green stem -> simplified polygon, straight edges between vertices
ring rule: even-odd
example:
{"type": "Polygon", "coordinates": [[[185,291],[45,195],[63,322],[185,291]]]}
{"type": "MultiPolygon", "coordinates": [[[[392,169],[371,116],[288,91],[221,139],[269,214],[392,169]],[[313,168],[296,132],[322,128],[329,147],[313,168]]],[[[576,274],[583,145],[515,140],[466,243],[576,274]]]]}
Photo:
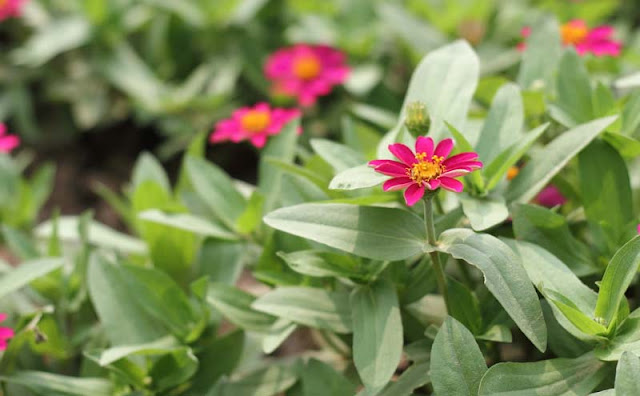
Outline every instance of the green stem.
{"type": "MultiPolygon", "coordinates": [[[[432,263],[436,276],[439,291],[444,300],[447,313],[450,311],[449,308],[448,294],[445,275],[444,272],[442,264],[441,266],[439,255],[437,251],[433,251],[428,254],[430,254],[432,263]]],[[[433,208],[432,203],[433,195],[429,195],[424,198],[424,218],[428,241],[430,245],[435,246],[437,241],[433,215],[433,208]]]]}

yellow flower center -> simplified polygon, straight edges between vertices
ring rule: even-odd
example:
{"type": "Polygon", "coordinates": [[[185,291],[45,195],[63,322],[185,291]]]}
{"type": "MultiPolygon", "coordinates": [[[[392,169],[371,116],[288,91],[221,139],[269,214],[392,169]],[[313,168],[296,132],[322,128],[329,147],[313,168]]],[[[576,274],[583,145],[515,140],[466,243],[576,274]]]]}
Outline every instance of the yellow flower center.
{"type": "Polygon", "coordinates": [[[413,164],[411,168],[407,170],[407,175],[415,182],[419,184],[423,182],[427,182],[438,177],[445,171],[445,167],[442,163],[445,157],[432,156],[431,159],[427,159],[425,153],[418,153],[414,156],[418,162],[413,164]]]}
{"type": "Polygon", "coordinates": [[[251,110],[242,117],[241,122],[242,128],[252,133],[257,133],[263,131],[269,124],[271,120],[271,117],[268,111],[260,110],[251,110]]]}
{"type": "Polygon", "coordinates": [[[296,76],[301,79],[306,80],[311,79],[315,77],[319,74],[321,70],[321,66],[320,62],[316,56],[312,55],[306,55],[296,58],[293,65],[293,71],[296,76]]]}
{"type": "Polygon", "coordinates": [[[561,32],[562,40],[565,45],[574,45],[582,42],[588,33],[588,29],[584,24],[567,23],[561,26],[561,32]]]}

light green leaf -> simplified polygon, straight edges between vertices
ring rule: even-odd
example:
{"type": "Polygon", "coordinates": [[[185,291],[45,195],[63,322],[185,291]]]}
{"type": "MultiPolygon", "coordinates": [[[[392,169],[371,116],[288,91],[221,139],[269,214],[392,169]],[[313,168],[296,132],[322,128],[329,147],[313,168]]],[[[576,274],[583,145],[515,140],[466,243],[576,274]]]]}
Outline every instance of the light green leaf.
{"type": "Polygon", "coordinates": [[[310,143],[315,152],[337,172],[341,172],[359,165],[365,162],[365,158],[360,153],[345,145],[323,139],[312,139],[310,143]]]}
{"type": "Polygon", "coordinates": [[[587,354],[575,359],[569,359],[561,358],[529,363],[499,363],[491,367],[482,379],[478,396],[511,395],[536,395],[540,396],[579,395],[589,394],[610,372],[609,367],[597,359],[591,354],[587,354]]]}
{"type": "Polygon", "coordinates": [[[483,163],[489,164],[497,155],[518,141],[521,136],[524,119],[524,111],[519,87],[515,84],[511,83],[506,83],[499,89],[494,98],[489,112],[486,118],[477,143],[475,149],[483,163]]]}
{"type": "Polygon", "coordinates": [[[518,84],[525,90],[545,88],[546,91],[550,91],[552,86],[552,75],[559,59],[562,53],[561,41],[558,23],[553,19],[546,19],[533,25],[531,36],[527,38],[526,43],[527,47],[522,57],[522,61],[517,79],[518,84]]]}
{"type": "Polygon", "coordinates": [[[270,365],[269,367],[256,371],[237,380],[231,381],[225,380],[219,384],[209,392],[207,396],[238,396],[242,395],[261,396],[274,396],[280,394],[295,384],[298,378],[297,370],[292,367],[288,367],[281,365],[270,365]]]}
{"type": "Polygon", "coordinates": [[[212,388],[219,378],[225,375],[230,375],[240,361],[244,347],[245,341],[245,336],[242,331],[237,330],[216,339],[198,352],[197,356],[199,364],[199,369],[192,379],[192,387],[189,389],[196,394],[206,394],[207,390],[212,388]],[[224,359],[219,358],[224,355],[224,359]]]}
{"type": "Polygon", "coordinates": [[[632,137],[608,131],[605,131],[602,137],[606,141],[610,144],[626,159],[634,158],[640,156],[640,141],[632,137]]]}
{"type": "Polygon", "coordinates": [[[207,297],[207,302],[216,309],[227,319],[231,322],[244,329],[259,332],[268,332],[273,324],[277,319],[273,316],[269,315],[254,309],[250,306],[255,302],[256,297],[232,286],[219,283],[210,285],[207,297]]]}
{"type": "Polygon", "coordinates": [[[363,279],[377,268],[368,268],[352,257],[343,254],[310,250],[289,253],[279,252],[278,256],[284,260],[290,268],[299,273],[310,276],[319,277],[335,277],[356,278],[363,279]]]}
{"type": "Polygon", "coordinates": [[[344,377],[336,372],[332,367],[318,360],[312,358],[307,363],[302,375],[302,384],[304,392],[304,396],[324,396],[328,395],[335,396],[352,396],[355,394],[356,386],[344,377]]]}
{"type": "Polygon", "coordinates": [[[321,289],[302,287],[280,287],[256,299],[250,306],[254,309],[275,316],[287,319],[293,322],[316,328],[326,329],[340,333],[351,333],[351,313],[349,308],[348,295],[344,292],[329,292],[321,289]]]}
{"type": "Polygon", "coordinates": [[[630,352],[624,352],[619,360],[616,371],[615,386],[615,392],[616,396],[634,396],[640,394],[640,358],[636,355],[630,352]]]}
{"type": "Polygon", "coordinates": [[[568,127],[573,127],[580,123],[585,122],[594,118],[594,107],[592,101],[592,90],[589,76],[584,64],[573,48],[568,48],[560,60],[556,85],[558,94],[557,93],[556,105],[569,117],[564,125],[568,127]]]}
{"type": "Polygon", "coordinates": [[[22,262],[19,266],[12,270],[3,274],[0,278],[0,298],[4,297],[9,294],[27,285],[33,281],[58,269],[64,265],[64,259],[52,258],[50,259],[36,259],[22,262]]]}
{"type": "Polygon", "coordinates": [[[273,228],[305,238],[351,253],[364,257],[382,260],[401,260],[421,253],[426,242],[426,230],[422,220],[410,212],[398,209],[377,207],[368,207],[344,204],[303,204],[280,209],[268,214],[264,219],[265,223],[273,228]]]}
{"type": "Polygon", "coordinates": [[[563,133],[534,155],[518,175],[509,185],[506,195],[507,202],[527,202],[534,198],[559,171],[577,154],[605,129],[615,121],[618,116],[610,116],[579,125],[572,129],[563,133]]]}
{"type": "Polygon", "coordinates": [[[473,396],[477,395],[481,380],[487,369],[484,358],[472,334],[460,323],[451,317],[447,317],[437,334],[432,347],[431,356],[431,378],[435,393],[443,395],[466,395],[473,396]]]}
{"type": "Polygon", "coordinates": [[[607,325],[613,320],[624,297],[624,294],[637,272],[640,265],[640,236],[636,236],[619,249],[609,263],[606,269],[600,285],[595,311],[595,316],[603,319],[607,325]]]}
{"type": "Polygon", "coordinates": [[[581,331],[590,335],[605,335],[607,331],[607,328],[601,324],[595,321],[584,313],[571,301],[561,294],[551,290],[545,289],[544,288],[543,293],[547,298],[550,301],[560,310],[569,321],[581,331]]]}
{"type": "Polygon", "coordinates": [[[504,198],[500,196],[474,197],[464,194],[459,196],[463,211],[469,220],[473,229],[477,231],[485,230],[501,223],[507,219],[509,215],[509,211],[506,205],[504,198]]]}
{"type": "Polygon", "coordinates": [[[203,236],[226,240],[238,240],[237,236],[216,224],[192,215],[184,213],[166,213],[156,209],[152,209],[139,213],[138,218],[142,220],[165,225],[197,234],[203,236]]]}
{"type": "Polygon", "coordinates": [[[365,164],[366,165],[360,165],[343,171],[337,174],[331,181],[329,185],[329,189],[334,190],[352,190],[373,187],[382,183],[389,177],[379,173],[378,173],[371,167],[365,164]]]}
{"type": "Polygon", "coordinates": [[[106,366],[123,358],[135,355],[159,355],[169,353],[184,347],[178,343],[176,339],[169,336],[148,343],[133,345],[123,345],[111,348],[101,351],[97,362],[102,366],[106,366]]]}
{"type": "Polygon", "coordinates": [[[403,337],[403,330],[396,292],[392,284],[387,281],[379,281],[370,285],[360,286],[353,291],[350,302],[353,322],[353,359],[361,379],[367,390],[372,392],[381,389],[388,383],[396,369],[402,355],[403,337]]]}
{"type": "Polygon", "coordinates": [[[237,220],[245,210],[246,204],[245,198],[237,191],[228,175],[221,169],[213,164],[197,157],[187,157],[185,164],[190,181],[193,187],[202,200],[207,203],[214,215],[230,229],[234,229],[237,220]]]}
{"type": "Polygon", "coordinates": [[[518,326],[539,350],[544,351],[546,347],[546,328],[538,299],[519,258],[508,246],[493,236],[486,234],[477,234],[467,229],[450,229],[441,234],[438,246],[438,250],[449,254],[456,258],[464,260],[475,266],[483,272],[486,286],[500,303],[518,326]]]}
{"type": "Polygon", "coordinates": [[[397,381],[389,383],[377,396],[409,396],[413,394],[412,391],[430,382],[430,366],[428,362],[422,362],[420,363],[416,363],[412,365],[405,371],[402,374],[397,381]]]}
{"type": "Polygon", "coordinates": [[[162,166],[154,156],[144,151],[138,158],[134,166],[132,177],[131,186],[133,190],[137,189],[139,185],[146,181],[153,181],[163,188],[167,192],[171,191],[170,183],[167,175],[162,166]]]}
{"type": "Polygon", "coordinates": [[[12,374],[0,376],[0,381],[22,385],[39,394],[50,396],[84,396],[88,395],[97,396],[111,396],[114,391],[112,384],[107,379],[99,378],[77,378],[44,372],[32,371],[19,371],[12,374]]]}
{"type": "Polygon", "coordinates": [[[599,359],[607,361],[615,361],[619,359],[624,352],[630,352],[640,356],[640,310],[636,309],[617,328],[614,338],[609,342],[600,344],[595,350],[595,354],[599,359]]]}

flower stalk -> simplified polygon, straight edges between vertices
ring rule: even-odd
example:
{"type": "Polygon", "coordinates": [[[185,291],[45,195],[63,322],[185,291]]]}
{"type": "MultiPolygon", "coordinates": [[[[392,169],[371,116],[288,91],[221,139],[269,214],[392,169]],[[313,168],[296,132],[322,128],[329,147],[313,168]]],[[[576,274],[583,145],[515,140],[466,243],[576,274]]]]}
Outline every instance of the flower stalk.
{"type": "MultiPolygon", "coordinates": [[[[435,246],[437,239],[435,228],[433,213],[433,199],[435,193],[425,195],[423,200],[424,206],[424,218],[427,235],[427,240],[430,245],[435,246]]],[[[431,258],[433,268],[435,272],[438,288],[440,293],[443,297],[447,313],[450,313],[449,306],[448,291],[443,267],[440,261],[439,255],[437,251],[433,251],[429,253],[431,258]]]]}

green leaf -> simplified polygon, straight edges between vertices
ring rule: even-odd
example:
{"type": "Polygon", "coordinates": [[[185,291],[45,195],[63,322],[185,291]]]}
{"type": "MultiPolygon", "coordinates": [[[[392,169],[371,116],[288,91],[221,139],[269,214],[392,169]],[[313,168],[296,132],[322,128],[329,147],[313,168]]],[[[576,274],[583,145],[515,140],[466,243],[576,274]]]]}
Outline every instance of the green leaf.
{"type": "Polygon", "coordinates": [[[619,249],[609,263],[606,269],[600,285],[595,311],[595,316],[603,319],[607,325],[611,323],[615,316],[626,291],[637,272],[640,265],[640,236],[636,236],[619,249]]]}
{"type": "Polygon", "coordinates": [[[228,175],[221,169],[213,164],[197,157],[188,157],[185,163],[191,184],[202,200],[208,204],[211,210],[218,219],[230,229],[234,229],[237,220],[245,210],[246,204],[245,198],[237,191],[228,175]]]}
{"type": "Polygon", "coordinates": [[[208,395],[215,396],[238,396],[242,395],[261,396],[272,396],[280,394],[292,386],[298,380],[298,375],[295,369],[281,365],[270,365],[269,367],[258,370],[237,380],[231,381],[223,381],[210,391],[208,395]]]}
{"type": "Polygon", "coordinates": [[[359,165],[365,162],[365,158],[358,152],[347,146],[324,139],[312,139],[310,143],[314,151],[337,172],[341,172],[359,165]]]}
{"type": "Polygon", "coordinates": [[[619,360],[616,371],[615,386],[615,394],[618,396],[631,396],[640,394],[640,376],[638,375],[640,372],[640,358],[631,352],[624,352],[619,360]]]}
{"type": "Polygon", "coordinates": [[[257,300],[254,296],[238,289],[232,286],[219,283],[215,283],[210,285],[207,297],[207,302],[221,313],[228,320],[243,329],[260,332],[268,332],[271,327],[276,320],[275,316],[269,315],[252,308],[251,305],[257,300]]]}
{"type": "Polygon", "coordinates": [[[243,214],[237,219],[236,228],[239,233],[248,234],[256,230],[261,224],[263,215],[264,197],[260,192],[254,191],[247,202],[247,206],[243,214]]]}
{"type": "Polygon", "coordinates": [[[153,317],[139,302],[139,296],[135,289],[131,289],[125,279],[122,278],[122,272],[118,270],[117,265],[111,263],[99,255],[94,255],[91,259],[87,275],[89,295],[105,333],[112,346],[133,345],[154,341],[167,335],[168,331],[157,318],[153,317]],[[121,320],[124,318],[135,318],[135,320],[121,320]]]}
{"type": "Polygon", "coordinates": [[[531,36],[527,38],[526,43],[527,47],[522,57],[522,61],[517,79],[518,84],[525,90],[544,88],[549,92],[552,87],[552,76],[562,52],[561,41],[558,24],[555,20],[550,18],[541,21],[533,25],[531,36]]]}
{"type": "MultiPolygon", "coordinates": [[[[454,153],[469,152],[473,152],[474,150],[472,146],[463,134],[451,124],[445,121],[445,123],[453,137],[456,144],[454,149],[454,153]]],[[[470,182],[474,190],[482,192],[485,190],[485,182],[481,172],[471,172],[471,174],[465,179],[470,182]]]]}
{"type": "Polygon", "coordinates": [[[547,298],[550,301],[560,310],[569,321],[581,331],[590,335],[603,335],[607,333],[607,328],[601,324],[595,321],[584,313],[571,301],[561,294],[551,290],[544,289],[543,293],[547,298]]]}
{"type": "Polygon", "coordinates": [[[421,253],[426,242],[426,233],[423,221],[412,213],[398,209],[375,207],[366,207],[343,204],[303,204],[277,210],[267,215],[264,219],[265,223],[273,228],[305,238],[351,253],[364,257],[382,260],[401,260],[421,253]]]}
{"type": "Polygon", "coordinates": [[[170,182],[162,166],[154,156],[144,151],[138,158],[134,166],[132,175],[131,188],[135,191],[141,183],[148,181],[153,181],[163,188],[167,192],[171,192],[170,182]]]}
{"type": "Polygon", "coordinates": [[[323,396],[327,395],[338,396],[351,396],[355,394],[356,386],[337,372],[330,366],[318,360],[311,358],[307,363],[302,375],[302,383],[304,396],[323,396]]]}
{"type": "Polygon", "coordinates": [[[36,259],[22,262],[19,266],[12,270],[4,273],[0,279],[0,298],[4,297],[9,294],[27,285],[33,281],[58,269],[64,265],[64,259],[53,258],[51,259],[36,259]]]}
{"type": "Polygon", "coordinates": [[[366,164],[347,169],[337,174],[331,181],[329,185],[329,189],[334,190],[352,190],[373,187],[382,183],[389,178],[382,174],[378,173],[371,167],[366,164]]]}
{"type": "Polygon", "coordinates": [[[265,196],[264,211],[266,213],[280,206],[280,197],[283,192],[282,185],[282,181],[283,171],[277,167],[266,162],[266,158],[270,157],[279,159],[282,161],[292,163],[295,157],[295,153],[297,138],[297,131],[299,127],[299,118],[288,123],[278,135],[271,137],[269,141],[263,150],[261,156],[258,173],[258,190],[265,196]]]}
{"type": "Polygon", "coordinates": [[[605,131],[602,137],[606,141],[616,149],[625,159],[629,159],[634,158],[640,156],[640,141],[632,137],[608,131],[605,131]]]}
{"type": "Polygon", "coordinates": [[[275,316],[287,319],[293,322],[315,328],[326,329],[339,333],[350,333],[352,328],[348,294],[344,292],[329,292],[321,289],[305,287],[281,287],[268,292],[257,299],[250,305],[254,309],[275,316]]]}
{"type": "Polygon", "coordinates": [[[466,286],[449,277],[447,279],[449,315],[460,322],[475,335],[480,333],[482,326],[482,318],[478,300],[472,292],[466,286]]]}
{"type": "Polygon", "coordinates": [[[12,374],[0,376],[0,381],[8,383],[19,384],[39,394],[50,396],[84,396],[88,395],[97,396],[112,396],[114,391],[112,384],[108,380],[100,378],[77,378],[49,373],[36,371],[20,371],[12,374]]]}
{"type": "Polygon", "coordinates": [[[158,355],[169,353],[184,347],[177,342],[175,338],[169,336],[147,343],[132,345],[126,345],[118,346],[103,350],[99,353],[98,364],[102,366],[106,366],[119,360],[127,357],[137,355],[137,356],[158,355]]]}
{"type": "Polygon", "coordinates": [[[248,249],[245,243],[232,242],[210,239],[206,239],[202,244],[194,267],[198,269],[198,274],[207,275],[212,282],[216,283],[235,284],[241,273],[244,263],[244,259],[248,249]]]}
{"type": "Polygon", "coordinates": [[[378,147],[378,158],[389,158],[388,144],[395,142],[404,125],[407,105],[418,100],[425,103],[431,120],[430,134],[437,140],[441,139],[446,132],[445,120],[459,129],[465,122],[472,98],[478,83],[479,73],[479,59],[469,44],[463,40],[459,40],[428,53],[416,67],[410,81],[396,126],[383,138],[378,147]]]}
{"type": "Polygon", "coordinates": [[[430,366],[428,362],[422,362],[420,363],[416,363],[412,365],[406,370],[402,374],[397,381],[389,383],[377,396],[409,396],[413,394],[412,391],[430,382],[430,366]]]}
{"type": "Polygon", "coordinates": [[[431,379],[435,393],[443,395],[477,395],[481,380],[487,369],[484,358],[472,334],[460,323],[451,317],[447,317],[437,334],[431,350],[431,379]]]}
{"type": "Polygon", "coordinates": [[[633,218],[632,201],[632,195],[629,176],[625,162],[614,148],[602,141],[594,141],[581,152],[578,157],[581,197],[587,218],[603,237],[610,241],[610,245],[617,246],[624,242],[625,230],[629,220],[633,218]],[[606,229],[601,228],[600,225],[607,225],[606,229]],[[611,210],[612,205],[616,210],[611,210]]]}
{"type": "Polygon", "coordinates": [[[525,134],[523,138],[519,140],[496,156],[482,171],[486,179],[486,190],[489,191],[493,190],[503,178],[508,171],[510,167],[514,166],[526,153],[539,137],[542,135],[549,125],[549,123],[546,123],[525,134]]]}
{"type": "Polygon", "coordinates": [[[464,214],[468,218],[473,229],[477,231],[485,230],[501,223],[509,217],[509,211],[503,197],[499,196],[473,197],[462,193],[459,197],[464,214]]]}
{"type": "Polygon", "coordinates": [[[597,359],[591,354],[587,354],[575,359],[569,359],[561,358],[529,363],[499,363],[491,367],[482,379],[478,396],[500,395],[499,394],[552,396],[563,395],[585,395],[592,391],[600,382],[608,376],[610,372],[609,367],[597,359]]]}
{"type": "Polygon", "coordinates": [[[493,236],[486,234],[477,234],[467,229],[450,229],[441,234],[438,246],[438,250],[449,254],[456,258],[464,260],[475,266],[483,272],[486,286],[505,309],[509,315],[523,332],[541,352],[546,349],[546,329],[537,295],[530,282],[519,258],[508,246],[493,236]]]}
{"type": "Polygon", "coordinates": [[[198,371],[193,377],[190,391],[196,394],[206,394],[207,390],[212,388],[218,380],[224,375],[230,375],[239,363],[243,352],[245,336],[242,331],[234,331],[214,340],[201,349],[197,354],[199,365],[198,371]],[[219,358],[224,355],[224,359],[219,358]]]}
{"type": "Polygon", "coordinates": [[[4,238],[4,242],[11,252],[21,259],[26,260],[36,259],[40,257],[40,254],[32,238],[20,231],[4,224],[2,226],[2,237],[4,238]]]}
{"type": "Polygon", "coordinates": [[[511,83],[507,83],[500,88],[494,98],[489,113],[488,113],[481,131],[475,149],[483,163],[489,164],[497,155],[515,143],[520,139],[524,122],[524,111],[519,87],[515,84],[511,83]]]}
{"type": "Polygon", "coordinates": [[[534,198],[565,165],[607,127],[615,121],[618,116],[610,116],[579,125],[572,129],[563,133],[534,155],[524,168],[520,172],[516,178],[511,181],[506,193],[507,202],[527,202],[534,198]]]}
{"type": "Polygon", "coordinates": [[[595,354],[599,359],[607,361],[618,361],[624,352],[630,352],[637,355],[640,354],[640,310],[636,309],[619,325],[613,338],[609,342],[600,344],[595,350],[595,354]]]}
{"type": "Polygon", "coordinates": [[[594,265],[589,247],[572,235],[566,220],[563,216],[548,209],[537,205],[520,204],[513,207],[512,212],[514,234],[518,239],[535,243],[553,254],[572,269],[578,276],[584,276],[597,272],[598,268],[594,265]]]}
{"type": "MultiPolygon", "coordinates": [[[[100,223],[94,221],[89,223],[88,230],[87,229],[89,242],[97,246],[120,251],[124,253],[128,253],[143,254],[147,253],[147,247],[141,240],[116,231],[100,223]]],[[[58,236],[63,243],[81,243],[81,238],[78,232],[79,217],[75,216],[61,216],[58,220],[58,236]]],[[[34,231],[35,235],[41,238],[49,238],[53,233],[53,225],[51,221],[47,221],[37,226],[34,231]]]]}
{"type": "Polygon", "coordinates": [[[372,284],[358,287],[353,291],[350,302],[353,322],[353,359],[361,379],[367,390],[372,392],[381,389],[389,382],[399,363],[402,354],[403,338],[403,330],[396,291],[390,282],[382,280],[372,284]]]}
{"type": "Polygon", "coordinates": [[[589,76],[585,66],[581,59],[573,48],[568,48],[560,60],[559,69],[556,82],[557,92],[556,105],[569,117],[566,121],[560,120],[566,127],[573,127],[580,123],[588,121],[594,118],[594,107],[592,101],[592,90],[589,76]]]}
{"type": "Polygon", "coordinates": [[[216,224],[192,215],[184,213],[166,213],[156,209],[152,209],[139,213],[138,218],[142,220],[164,225],[187,231],[203,236],[226,240],[238,240],[237,236],[216,224]]]}
{"type": "Polygon", "coordinates": [[[354,258],[343,254],[310,250],[289,253],[279,252],[278,256],[284,260],[291,269],[301,274],[316,277],[338,277],[364,279],[373,272],[377,268],[368,268],[363,265],[354,258]]]}

